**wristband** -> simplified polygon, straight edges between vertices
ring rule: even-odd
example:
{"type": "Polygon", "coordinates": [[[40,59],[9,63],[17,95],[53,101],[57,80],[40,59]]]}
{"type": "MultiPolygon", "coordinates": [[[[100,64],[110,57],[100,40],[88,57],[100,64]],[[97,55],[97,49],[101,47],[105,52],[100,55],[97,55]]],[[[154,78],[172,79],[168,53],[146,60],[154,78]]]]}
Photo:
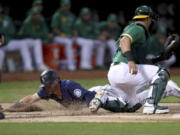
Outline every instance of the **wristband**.
{"type": "Polygon", "coordinates": [[[131,51],[127,51],[123,53],[123,56],[127,58],[129,62],[130,61],[134,61],[134,59],[131,53],[131,51]]]}

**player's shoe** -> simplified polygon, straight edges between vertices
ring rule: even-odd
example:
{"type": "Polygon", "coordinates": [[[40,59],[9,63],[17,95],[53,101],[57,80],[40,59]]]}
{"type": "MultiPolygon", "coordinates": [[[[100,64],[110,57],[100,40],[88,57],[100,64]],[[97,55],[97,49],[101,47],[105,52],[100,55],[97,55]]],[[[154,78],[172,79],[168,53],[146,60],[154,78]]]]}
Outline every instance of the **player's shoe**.
{"type": "Polygon", "coordinates": [[[101,105],[101,101],[97,98],[93,98],[95,99],[92,99],[89,105],[89,108],[91,112],[97,112],[101,105]]]}
{"type": "Polygon", "coordinates": [[[155,106],[152,104],[148,104],[147,102],[144,106],[143,111],[144,114],[162,114],[169,113],[169,111],[168,107],[162,106],[155,106]]]}

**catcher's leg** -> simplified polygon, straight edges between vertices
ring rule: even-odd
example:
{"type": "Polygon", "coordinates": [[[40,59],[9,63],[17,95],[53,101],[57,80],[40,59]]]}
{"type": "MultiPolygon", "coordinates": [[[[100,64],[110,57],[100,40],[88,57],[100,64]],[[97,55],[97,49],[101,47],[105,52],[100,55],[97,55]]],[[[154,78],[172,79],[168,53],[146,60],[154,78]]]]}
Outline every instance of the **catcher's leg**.
{"type": "Polygon", "coordinates": [[[147,114],[160,113],[168,113],[169,111],[167,107],[162,107],[158,106],[158,104],[166,87],[169,77],[169,72],[164,68],[160,68],[160,69],[157,75],[153,78],[152,85],[150,89],[148,97],[146,102],[144,106],[143,113],[147,114]]]}

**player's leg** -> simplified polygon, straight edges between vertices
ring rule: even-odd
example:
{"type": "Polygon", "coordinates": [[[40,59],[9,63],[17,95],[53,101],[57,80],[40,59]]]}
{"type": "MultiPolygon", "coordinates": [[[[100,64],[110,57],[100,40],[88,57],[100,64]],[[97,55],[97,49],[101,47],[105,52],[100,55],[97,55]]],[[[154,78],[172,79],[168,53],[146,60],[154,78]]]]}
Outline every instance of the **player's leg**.
{"type": "Polygon", "coordinates": [[[160,68],[156,76],[154,76],[152,81],[151,84],[152,84],[149,91],[148,96],[148,97],[144,106],[143,113],[147,114],[160,113],[167,113],[169,112],[168,108],[163,108],[158,106],[158,104],[161,98],[163,93],[164,93],[167,83],[169,79],[169,72],[164,68],[160,68]]]}
{"type": "MultiPolygon", "coordinates": [[[[152,98],[154,102],[151,104],[151,108],[153,111],[154,112],[147,111],[147,113],[165,113],[165,110],[167,113],[168,109],[166,108],[161,108],[157,106],[158,103],[162,95],[163,91],[164,91],[169,77],[167,71],[162,69],[158,72],[159,68],[159,67],[151,65],[137,65],[138,67],[138,72],[136,75],[132,75],[129,73],[129,69],[127,64],[123,63],[121,63],[117,65],[112,65],[109,71],[108,76],[109,81],[111,85],[112,86],[117,89],[119,89],[123,94],[123,91],[126,95],[126,98],[125,98],[128,104],[132,104],[136,101],[133,100],[136,99],[136,91],[140,88],[146,83],[150,81],[152,81],[153,95],[151,92],[151,100],[152,98]]],[[[146,109],[148,107],[146,103],[145,111],[146,109]]],[[[146,113],[146,111],[143,112],[146,113]]]]}
{"type": "Polygon", "coordinates": [[[92,69],[91,60],[92,53],[94,46],[94,41],[90,39],[81,38],[77,38],[76,41],[77,44],[81,47],[81,51],[80,56],[81,54],[81,59],[80,68],[83,69],[92,69]]]}
{"type": "Polygon", "coordinates": [[[117,96],[120,95],[119,92],[119,91],[112,90],[114,89],[109,85],[105,85],[103,86],[96,86],[89,89],[91,91],[95,91],[97,93],[90,103],[89,107],[91,111],[92,112],[96,112],[100,107],[113,112],[123,112],[127,111],[127,105],[124,100],[121,96],[117,96]]]}
{"type": "Polygon", "coordinates": [[[111,54],[111,60],[113,58],[116,51],[116,49],[115,45],[116,41],[113,39],[111,39],[107,41],[107,46],[110,50],[111,54]]]}
{"type": "Polygon", "coordinates": [[[69,65],[67,65],[69,70],[75,70],[76,68],[75,64],[73,51],[72,44],[72,39],[68,38],[55,37],[54,40],[55,43],[58,43],[64,45],[65,49],[65,51],[67,59],[67,64],[69,65]]]}
{"type": "Polygon", "coordinates": [[[5,46],[4,50],[8,52],[8,51],[12,52],[10,51],[18,51],[20,52],[23,63],[24,72],[25,71],[33,71],[32,61],[29,49],[27,45],[25,40],[12,40],[8,42],[7,46],[5,46]]]}
{"type": "Polygon", "coordinates": [[[95,43],[96,58],[96,66],[98,67],[102,67],[104,64],[104,58],[105,52],[106,42],[101,42],[103,41],[96,40],[95,43]]]}
{"type": "Polygon", "coordinates": [[[43,57],[42,46],[42,41],[39,39],[29,39],[29,42],[32,42],[30,43],[31,45],[31,49],[32,49],[35,61],[37,70],[40,71],[47,70],[48,68],[49,67],[45,66],[43,57]]]}
{"type": "Polygon", "coordinates": [[[0,73],[2,70],[4,59],[5,54],[3,50],[0,50],[0,73]]]}
{"type": "Polygon", "coordinates": [[[173,96],[179,98],[180,98],[180,89],[176,83],[171,80],[169,80],[167,84],[166,88],[162,96],[162,98],[168,97],[169,96],[173,96]]]}

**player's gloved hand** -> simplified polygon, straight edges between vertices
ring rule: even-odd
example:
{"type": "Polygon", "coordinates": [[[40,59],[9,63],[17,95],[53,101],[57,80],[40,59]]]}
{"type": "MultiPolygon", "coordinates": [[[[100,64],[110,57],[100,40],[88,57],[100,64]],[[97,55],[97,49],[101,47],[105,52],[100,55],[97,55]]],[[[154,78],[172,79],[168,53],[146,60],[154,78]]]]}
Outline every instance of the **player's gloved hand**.
{"type": "Polygon", "coordinates": [[[133,61],[128,61],[129,71],[129,73],[133,74],[137,74],[138,72],[138,70],[135,62],[133,61]]]}

